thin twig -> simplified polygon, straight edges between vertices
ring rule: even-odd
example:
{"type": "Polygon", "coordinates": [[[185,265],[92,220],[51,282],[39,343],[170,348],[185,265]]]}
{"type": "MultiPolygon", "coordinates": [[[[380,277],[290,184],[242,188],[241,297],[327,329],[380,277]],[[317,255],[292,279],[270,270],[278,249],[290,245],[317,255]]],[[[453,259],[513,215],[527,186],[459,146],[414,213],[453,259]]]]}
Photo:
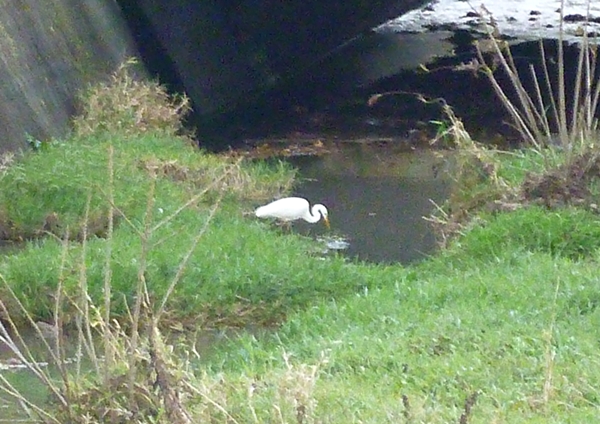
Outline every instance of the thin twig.
{"type": "Polygon", "coordinates": [[[12,397],[18,401],[31,418],[32,418],[30,409],[35,411],[38,416],[46,422],[53,422],[58,424],[62,424],[57,419],[30,401],[25,397],[0,373],[0,380],[2,384],[0,384],[0,390],[1,390],[12,397]]]}
{"type": "MultiPolygon", "coordinates": [[[[32,354],[27,345],[22,338],[3,301],[0,298],[0,309],[5,320],[10,326],[25,352],[25,355],[20,349],[12,340],[2,321],[0,321],[0,341],[3,341],[11,350],[16,357],[46,385],[57,398],[63,406],[67,406],[68,402],[47,374],[41,368],[36,362],[32,354]]],[[[1,274],[0,279],[13,299],[24,313],[33,328],[37,328],[38,334],[54,361],[58,361],[54,352],[39,330],[35,323],[12,289],[1,274]]]]}
{"type": "Polygon", "coordinates": [[[108,148],[108,190],[107,194],[110,205],[108,212],[108,227],[105,248],[105,252],[106,258],[104,270],[104,290],[103,294],[104,298],[104,313],[102,333],[104,344],[105,365],[104,366],[104,383],[108,384],[110,376],[110,371],[114,363],[114,352],[110,322],[111,310],[111,301],[112,289],[111,285],[112,275],[112,269],[111,265],[113,240],[114,222],[114,192],[114,148],[111,143],[108,148]]]}
{"type": "Polygon", "coordinates": [[[63,289],[64,285],[66,264],[69,248],[69,233],[67,231],[62,242],[61,257],[60,262],[57,288],[55,292],[55,300],[53,316],[54,316],[54,324],[57,330],[57,337],[55,337],[55,350],[58,361],[53,359],[60,372],[63,382],[66,395],[68,398],[70,391],[70,380],[66,369],[62,360],[66,357],[63,341],[64,334],[63,331],[62,307],[63,297],[63,289]]]}
{"type": "Polygon", "coordinates": [[[159,222],[151,229],[151,232],[154,232],[160,228],[168,223],[177,216],[185,209],[199,201],[205,194],[213,188],[232,172],[232,170],[244,159],[241,157],[233,164],[218,178],[214,180],[208,185],[199,193],[193,197],[181,206],[170,215],[159,222]]]}
{"type": "Polygon", "coordinates": [[[141,240],[141,248],[138,271],[136,293],[136,299],[132,319],[132,325],[130,341],[129,376],[128,380],[129,390],[130,404],[135,406],[135,382],[136,368],[135,363],[137,359],[137,350],[139,338],[139,333],[140,317],[143,304],[147,304],[147,292],[146,279],[145,275],[147,266],[147,259],[150,247],[151,228],[154,203],[154,196],[156,185],[156,175],[152,175],[150,189],[147,198],[146,210],[144,218],[144,229],[141,240]]]}
{"type": "Polygon", "coordinates": [[[80,295],[80,300],[83,312],[83,328],[85,332],[85,345],[88,356],[95,368],[98,375],[100,375],[100,369],[99,360],[96,354],[94,344],[91,328],[91,322],[89,310],[90,301],[87,280],[87,267],[86,262],[88,246],[88,233],[89,215],[92,196],[91,192],[90,192],[87,199],[82,232],[80,267],[79,281],[80,295]]]}
{"type": "Polygon", "coordinates": [[[568,139],[568,135],[566,111],[565,71],[564,50],[563,44],[564,28],[564,0],[561,0],[559,11],[559,28],[558,51],[558,102],[559,120],[558,124],[559,130],[559,134],[562,140],[568,139]]]}
{"type": "Polygon", "coordinates": [[[554,363],[555,353],[552,344],[554,331],[556,320],[556,313],[558,296],[560,288],[560,279],[557,279],[552,306],[552,310],[549,327],[546,336],[546,349],[545,353],[546,365],[546,370],[543,388],[543,399],[545,407],[548,408],[550,399],[552,392],[552,386],[554,363]]]}
{"type": "Polygon", "coordinates": [[[233,424],[239,424],[239,422],[224,408],[205,394],[204,392],[199,390],[188,382],[184,381],[183,383],[186,388],[192,392],[197,394],[203,398],[215,407],[222,413],[226,416],[228,420],[227,422],[231,422],[233,424]]]}
{"type": "Polygon", "coordinates": [[[198,243],[206,231],[219,206],[222,195],[213,206],[208,215],[202,228],[194,238],[191,245],[180,264],[177,272],[170,284],[165,295],[164,296],[158,311],[156,314],[156,319],[159,320],[165,309],[167,302],[175,287],[181,278],[185,270],[186,266],[198,243]]]}
{"type": "Polygon", "coordinates": [[[545,49],[543,44],[543,40],[540,40],[539,44],[540,46],[540,52],[542,64],[542,70],[544,74],[544,79],[546,83],[546,88],[550,103],[550,106],[554,120],[555,125],[558,127],[560,118],[558,111],[557,101],[555,91],[552,86],[551,81],[550,74],[548,66],[548,61],[546,57],[545,49]]]}

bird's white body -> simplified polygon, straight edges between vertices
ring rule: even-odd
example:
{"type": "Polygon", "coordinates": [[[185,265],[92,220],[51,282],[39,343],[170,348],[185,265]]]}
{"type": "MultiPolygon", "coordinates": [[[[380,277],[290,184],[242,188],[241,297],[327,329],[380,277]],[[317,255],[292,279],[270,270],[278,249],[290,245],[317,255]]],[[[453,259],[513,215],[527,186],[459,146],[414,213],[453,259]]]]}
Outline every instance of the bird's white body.
{"type": "Polygon", "coordinates": [[[275,201],[256,209],[255,215],[260,218],[276,218],[282,221],[287,222],[302,219],[310,223],[316,223],[322,218],[328,226],[329,223],[328,218],[328,210],[323,204],[314,204],[311,209],[308,200],[298,197],[287,197],[275,201]]]}

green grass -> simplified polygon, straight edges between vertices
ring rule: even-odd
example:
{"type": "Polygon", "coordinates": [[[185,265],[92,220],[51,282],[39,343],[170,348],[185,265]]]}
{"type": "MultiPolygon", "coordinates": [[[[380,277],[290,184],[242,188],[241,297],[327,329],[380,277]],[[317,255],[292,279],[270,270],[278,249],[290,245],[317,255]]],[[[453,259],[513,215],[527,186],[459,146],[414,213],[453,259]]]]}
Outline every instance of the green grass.
{"type": "Polygon", "coordinates": [[[107,190],[109,183],[108,163],[110,146],[114,147],[114,193],[116,206],[125,214],[139,219],[145,211],[152,173],[157,174],[156,187],[157,206],[168,214],[170,208],[178,208],[194,191],[198,192],[218,179],[229,168],[233,168],[228,177],[212,188],[203,200],[208,203],[220,193],[235,199],[261,199],[278,192],[288,185],[293,173],[291,169],[282,165],[268,169],[259,164],[232,165],[233,161],[207,154],[202,154],[185,139],[176,137],[166,137],[159,134],[148,134],[137,137],[118,137],[105,135],[84,137],[66,142],[55,141],[42,151],[28,154],[25,159],[13,165],[1,178],[3,189],[0,193],[0,216],[7,231],[16,236],[28,237],[40,230],[49,214],[56,213],[62,227],[70,226],[72,230],[81,224],[88,199],[91,195],[90,213],[92,217],[105,214],[108,207],[107,190]]]}
{"type": "MultiPolygon", "coordinates": [[[[82,224],[89,195],[91,216],[106,214],[109,195],[108,148],[114,146],[114,203],[128,219],[119,221],[110,239],[92,236],[85,245],[73,239],[66,249],[59,239],[49,236],[27,242],[23,249],[6,255],[0,264],[0,274],[35,319],[51,320],[56,287],[61,279],[68,292],[76,293],[81,280],[81,258],[85,258],[85,278],[93,304],[102,305],[107,250],[111,248],[110,262],[113,318],[124,319],[134,301],[143,248],[140,234],[147,224],[156,225],[230,169],[230,173],[196,202],[151,233],[144,276],[152,302],[160,302],[197,234],[202,232],[214,201],[220,203],[167,305],[167,324],[183,323],[196,328],[236,326],[268,328],[259,336],[246,333],[213,347],[212,352],[189,364],[196,376],[189,380],[197,392],[185,405],[199,422],[320,422],[343,423],[419,422],[436,423],[461,422],[592,422],[600,405],[599,293],[600,221],[596,214],[570,206],[551,210],[533,205],[510,213],[482,214],[439,255],[414,266],[382,266],[348,261],[338,256],[323,257],[314,241],[294,234],[285,234],[248,214],[259,199],[284,192],[294,172],[283,164],[236,162],[197,151],[177,138],[148,134],[137,138],[88,137],[54,145],[26,157],[3,174],[0,201],[4,220],[24,234],[36,234],[47,215],[57,213],[62,232],[82,224]],[[152,193],[152,223],[145,222],[149,193],[152,193]]],[[[521,181],[539,159],[529,152],[507,157],[504,180],[521,181]]],[[[6,286],[1,286],[0,297],[7,301],[6,286]]],[[[65,320],[72,306],[64,304],[65,320]]]]}
{"type": "MultiPolygon", "coordinates": [[[[300,306],[304,306],[318,298],[330,298],[354,291],[369,284],[369,279],[353,265],[348,265],[340,256],[324,260],[309,240],[293,235],[282,237],[268,228],[267,223],[259,223],[236,212],[224,211],[217,215],[197,247],[169,305],[171,318],[196,325],[220,323],[226,325],[266,324],[282,320],[289,312],[300,306]]],[[[1,274],[37,319],[50,319],[54,304],[52,294],[56,289],[60,273],[61,243],[48,238],[41,242],[30,243],[18,254],[6,257],[0,267],[1,274]]],[[[202,216],[196,212],[182,214],[170,224],[155,233],[150,243],[160,241],[160,245],[149,250],[146,277],[151,295],[158,300],[164,295],[194,237],[204,224],[202,216]]],[[[117,230],[111,241],[112,247],[111,266],[114,313],[120,316],[126,315],[126,307],[133,299],[142,248],[139,238],[128,227],[117,230]]],[[[105,268],[107,240],[96,237],[87,243],[86,273],[90,294],[95,303],[101,303],[105,268]]],[[[82,245],[74,242],[69,249],[69,257],[64,271],[65,285],[74,289],[78,284],[82,245]]]]}
{"type": "Polygon", "coordinates": [[[504,180],[509,186],[516,187],[523,183],[526,177],[529,173],[543,170],[550,158],[555,159],[558,163],[553,165],[559,165],[559,161],[560,155],[551,152],[549,147],[547,152],[542,152],[529,148],[524,148],[526,149],[504,152],[497,152],[498,158],[501,165],[498,170],[498,176],[504,180]]]}
{"type": "MultiPolygon", "coordinates": [[[[600,229],[598,215],[574,207],[552,210],[532,206],[508,213],[485,214],[439,256],[409,267],[353,263],[336,256],[324,258],[311,240],[269,228],[269,224],[244,215],[258,195],[283,189],[278,182],[291,171],[285,167],[246,162],[236,169],[236,176],[151,234],[145,276],[152,301],[161,300],[195,236],[202,231],[211,205],[222,189],[225,196],[168,303],[168,323],[182,322],[198,328],[209,326],[282,326],[257,338],[248,333],[219,346],[199,363],[195,383],[239,422],[280,420],[294,422],[301,410],[307,420],[322,422],[459,422],[466,400],[477,394],[467,422],[583,422],[594,417],[600,402],[596,389],[600,384],[598,333],[600,326],[600,279],[598,272],[600,229]]],[[[125,317],[134,300],[142,243],[138,233],[143,230],[148,193],[154,189],[153,224],[157,223],[224,172],[229,162],[157,136],[126,140],[88,139],[80,144],[61,143],[29,156],[2,176],[6,188],[0,196],[9,220],[30,233],[51,212],[58,213],[65,226],[80,223],[90,194],[92,212],[106,213],[109,141],[114,148],[115,203],[130,221],[120,221],[111,239],[91,237],[85,246],[75,240],[69,244],[65,264],[61,266],[62,241],[49,237],[27,243],[24,249],[2,259],[0,273],[35,319],[51,320],[58,279],[73,293],[80,283],[81,258],[85,256],[86,278],[93,304],[102,304],[107,246],[111,245],[112,306],[115,317],[125,317]],[[146,163],[159,170],[153,185],[146,163]]],[[[191,407],[202,420],[223,418],[222,411],[191,401],[191,407]]],[[[508,162],[522,177],[530,159],[513,157],[508,162]]]]}
{"type": "MultiPolygon", "coordinates": [[[[174,301],[175,318],[204,315],[231,320],[235,315],[226,313],[240,303],[251,311],[276,297],[281,297],[281,308],[298,302],[304,283],[299,280],[306,277],[299,250],[309,256],[313,249],[307,241],[297,237],[281,238],[267,231],[268,224],[244,215],[259,201],[272,197],[288,188],[294,173],[290,167],[280,163],[268,167],[260,163],[243,162],[200,152],[184,139],[156,134],[147,134],[139,137],[93,136],[49,144],[45,149],[27,154],[0,177],[4,188],[0,193],[1,225],[4,233],[15,239],[32,238],[22,250],[3,259],[0,272],[35,318],[48,319],[53,307],[52,295],[62,277],[66,287],[74,288],[79,282],[83,245],[75,239],[70,243],[65,268],[61,273],[62,238],[68,235],[81,239],[86,210],[89,200],[89,238],[85,252],[88,284],[95,301],[99,302],[102,292],[107,250],[110,244],[114,310],[121,316],[126,313],[126,300],[133,300],[142,249],[141,235],[146,225],[155,226],[177,212],[187,202],[208,188],[204,195],[151,233],[147,275],[152,294],[158,300],[164,295],[194,237],[202,231],[213,203],[218,200],[220,207],[203,241],[195,251],[174,301]],[[95,237],[106,233],[110,194],[109,147],[114,149],[113,161],[114,183],[112,189],[115,207],[125,218],[118,218],[112,238],[95,237]],[[268,287],[281,287],[292,286],[289,298],[275,290],[267,296],[268,287]],[[299,270],[291,280],[281,275],[283,268],[299,270]],[[151,218],[146,217],[150,192],[152,197],[151,218]],[[44,223],[54,215],[56,225],[50,228],[44,223]],[[255,286],[266,288],[256,293],[249,289],[255,286]]],[[[265,320],[281,317],[283,312],[277,308],[265,315],[265,320]]],[[[313,257],[316,269],[325,265],[313,257]]],[[[0,292],[7,300],[6,287],[0,287],[0,292]]],[[[334,289],[324,284],[324,291],[334,289]]]]}
{"type": "Polygon", "coordinates": [[[456,243],[456,247],[460,254],[472,258],[493,259],[508,249],[521,249],[526,252],[531,251],[547,252],[555,255],[576,258],[586,257],[595,253],[600,247],[600,217],[596,214],[585,210],[572,207],[566,207],[559,210],[551,210],[537,206],[531,206],[523,209],[494,216],[488,217],[483,224],[479,225],[472,229],[456,243]]]}
{"type": "MultiPolygon", "coordinates": [[[[597,271],[600,254],[600,219],[598,215],[572,206],[551,210],[533,205],[510,213],[484,214],[442,253],[420,264],[407,267],[342,263],[339,275],[324,274],[324,278],[346,278],[350,270],[363,276],[365,282],[349,293],[341,291],[323,299],[318,295],[286,320],[279,329],[259,335],[245,334],[215,347],[211,356],[201,358],[197,377],[207,396],[218,400],[238,422],[296,421],[300,410],[313,422],[347,423],[416,422],[438,423],[457,422],[517,422],[538,423],[587,422],[594,419],[600,400],[597,389],[600,382],[599,330],[600,326],[600,277],[597,271]],[[477,395],[469,413],[465,412],[465,402],[477,395]]],[[[224,418],[216,408],[205,408],[202,417],[224,418]]]]}
{"type": "MultiPolygon", "coordinates": [[[[600,379],[598,344],[600,281],[597,271],[597,254],[587,262],[518,249],[506,249],[492,262],[465,257],[460,267],[443,256],[402,271],[397,268],[379,270],[379,286],[335,301],[325,301],[293,316],[275,333],[258,339],[248,335],[220,347],[209,362],[214,372],[238,390],[247,390],[249,384],[277,386],[289,370],[282,357],[285,351],[296,364],[320,364],[316,385],[310,396],[315,400],[314,416],[318,422],[437,422],[458,422],[465,400],[474,393],[479,393],[470,422],[585,422],[593,417],[600,403],[597,389],[600,379]],[[402,396],[408,398],[409,410],[403,405],[402,396]]],[[[276,403],[277,398],[265,392],[256,394],[258,404],[262,395],[276,403]]],[[[236,417],[245,417],[246,410],[236,417]]]]}

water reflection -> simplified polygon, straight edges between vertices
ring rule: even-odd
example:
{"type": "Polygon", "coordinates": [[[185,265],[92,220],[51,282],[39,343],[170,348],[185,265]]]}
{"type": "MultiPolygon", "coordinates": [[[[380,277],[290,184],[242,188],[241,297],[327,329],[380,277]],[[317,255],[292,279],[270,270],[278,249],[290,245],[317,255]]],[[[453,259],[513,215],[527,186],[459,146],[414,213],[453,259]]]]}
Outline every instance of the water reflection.
{"type": "MultiPolygon", "coordinates": [[[[359,145],[346,147],[322,157],[302,157],[293,159],[292,163],[299,168],[302,181],[295,194],[309,199],[313,202],[323,202],[329,209],[333,231],[346,239],[349,244],[346,255],[374,262],[395,262],[408,263],[425,257],[435,249],[435,237],[428,223],[423,218],[431,213],[433,206],[432,201],[439,204],[448,196],[449,180],[444,170],[448,160],[437,153],[426,151],[405,151],[388,147],[372,147],[359,145]]],[[[297,223],[294,227],[302,233],[321,236],[327,232],[320,226],[297,223]]]]}

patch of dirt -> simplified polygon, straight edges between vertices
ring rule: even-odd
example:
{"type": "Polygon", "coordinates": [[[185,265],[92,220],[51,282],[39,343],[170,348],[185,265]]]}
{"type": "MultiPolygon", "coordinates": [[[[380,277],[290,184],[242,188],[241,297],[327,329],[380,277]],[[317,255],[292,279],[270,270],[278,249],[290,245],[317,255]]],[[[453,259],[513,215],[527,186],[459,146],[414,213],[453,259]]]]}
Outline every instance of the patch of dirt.
{"type": "Polygon", "coordinates": [[[147,172],[156,176],[165,177],[177,182],[187,181],[195,178],[194,173],[189,167],[180,164],[175,160],[170,160],[164,161],[153,159],[155,160],[148,160],[140,161],[138,165],[140,169],[144,170],[147,172]]]}
{"type": "Polygon", "coordinates": [[[478,160],[471,161],[472,168],[467,173],[470,177],[463,176],[458,183],[461,187],[455,196],[451,196],[448,205],[427,218],[437,235],[439,244],[443,247],[475,220],[478,212],[483,211],[493,213],[514,211],[529,205],[542,205],[550,209],[569,205],[583,207],[600,214],[600,208],[592,190],[593,184],[600,180],[600,152],[588,151],[570,159],[565,165],[550,170],[542,174],[530,173],[519,187],[509,187],[502,183],[498,184],[494,174],[480,173],[481,168],[485,163],[478,160]],[[474,183],[468,178],[481,177],[474,183]]]}
{"type": "Polygon", "coordinates": [[[590,194],[590,185],[596,178],[600,178],[600,153],[587,152],[575,158],[566,165],[541,175],[530,174],[526,178],[521,187],[522,202],[542,204],[550,208],[562,205],[573,204],[578,205],[591,203],[590,194]]]}
{"type": "Polygon", "coordinates": [[[21,238],[15,236],[15,232],[16,233],[14,224],[7,216],[4,210],[0,210],[0,240],[7,241],[21,241],[21,238]]]}
{"type": "MultiPolygon", "coordinates": [[[[51,236],[63,239],[67,237],[67,226],[64,221],[58,213],[53,212],[46,215],[43,221],[38,228],[28,231],[24,231],[16,228],[14,224],[0,213],[0,240],[4,241],[17,242],[51,236]]],[[[89,217],[86,230],[83,222],[75,226],[70,226],[68,234],[68,239],[72,241],[82,241],[84,234],[84,228],[87,233],[87,237],[96,236],[94,237],[105,238],[109,227],[108,217],[106,213],[97,213],[89,217]]],[[[113,219],[113,225],[117,226],[123,217],[115,211],[113,219]]]]}
{"type": "Polygon", "coordinates": [[[379,135],[356,135],[352,136],[330,135],[324,132],[316,133],[305,133],[297,132],[284,137],[275,137],[247,140],[244,146],[228,151],[224,155],[233,157],[244,156],[252,159],[283,158],[305,156],[321,156],[337,151],[345,145],[357,145],[386,148],[392,147],[398,151],[411,151],[419,149],[442,150],[447,147],[442,140],[434,143],[436,136],[435,128],[422,125],[417,128],[395,136],[379,135]]]}

